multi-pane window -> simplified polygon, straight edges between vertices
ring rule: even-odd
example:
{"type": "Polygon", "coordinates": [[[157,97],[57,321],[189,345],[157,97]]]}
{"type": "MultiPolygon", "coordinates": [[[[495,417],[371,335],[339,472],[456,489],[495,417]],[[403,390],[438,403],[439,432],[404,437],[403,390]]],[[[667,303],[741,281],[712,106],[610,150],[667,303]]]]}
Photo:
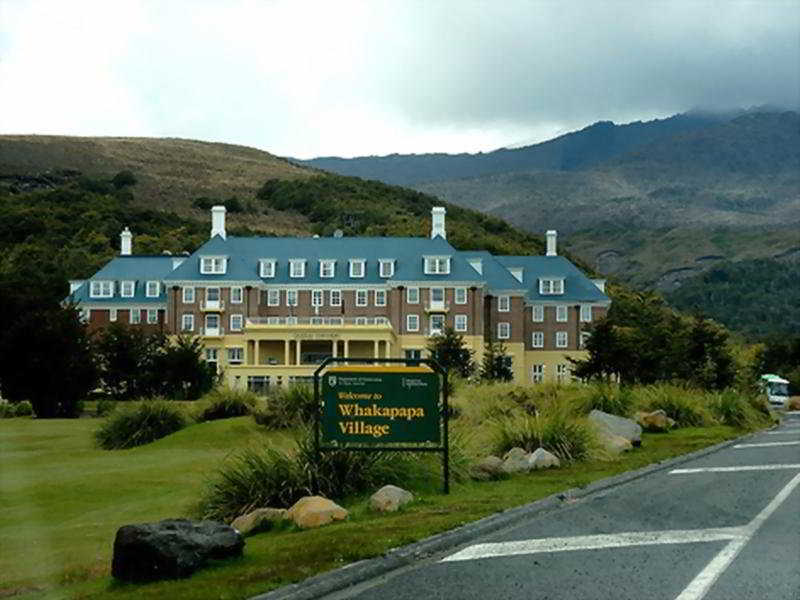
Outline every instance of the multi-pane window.
{"type": "Polygon", "coordinates": [[[570,375],[569,367],[566,363],[561,363],[556,366],[556,377],[557,383],[565,383],[570,375]]]}
{"type": "Polygon", "coordinates": [[[276,289],[268,289],[267,292],[267,306],[280,306],[280,290],[276,289]]]}
{"type": "Polygon", "coordinates": [[[559,295],[564,293],[564,280],[559,278],[553,279],[540,279],[539,292],[543,295],[559,295]]]}
{"type": "Polygon", "coordinates": [[[230,297],[231,303],[235,304],[239,304],[243,302],[243,287],[230,287],[230,297]]]}
{"type": "Polygon", "coordinates": [[[431,256],[424,258],[424,274],[448,274],[450,271],[450,256],[431,256]]]}
{"type": "Polygon", "coordinates": [[[265,278],[275,278],[275,269],[276,261],[272,259],[262,259],[259,261],[260,267],[260,277],[265,278]]]}
{"type": "Polygon", "coordinates": [[[323,305],[323,290],[316,289],[312,290],[311,297],[311,303],[313,307],[318,307],[323,305]]]}
{"type": "Polygon", "coordinates": [[[349,262],[349,276],[352,278],[363,278],[365,274],[365,259],[351,259],[349,262]]]}
{"type": "Polygon", "coordinates": [[[358,307],[362,307],[367,306],[368,302],[368,290],[356,290],[355,295],[355,305],[358,307]]]}
{"type": "Polygon", "coordinates": [[[580,322],[592,322],[592,306],[584,304],[580,306],[580,322]]]}
{"type": "Polygon", "coordinates": [[[510,339],[511,325],[509,322],[499,322],[497,325],[497,335],[498,339],[510,339]]]}
{"type": "Polygon", "coordinates": [[[430,288],[430,296],[431,304],[443,305],[445,297],[444,288],[430,288]]]}
{"type": "Polygon", "coordinates": [[[214,314],[210,314],[205,316],[205,322],[206,334],[215,334],[219,333],[219,325],[220,321],[219,319],[219,315],[214,314]]]}
{"type": "Polygon", "coordinates": [[[190,313],[186,313],[182,315],[181,324],[181,331],[194,331],[194,314],[190,313]]]}
{"type": "Polygon", "coordinates": [[[429,320],[430,326],[430,335],[438,335],[442,334],[445,326],[445,319],[444,315],[438,314],[440,315],[431,315],[429,320]]]}
{"type": "Polygon", "coordinates": [[[140,309],[136,308],[131,308],[129,315],[129,320],[130,324],[137,324],[141,323],[141,314],[140,309]]]}
{"type": "Polygon", "coordinates": [[[320,278],[333,278],[335,275],[335,260],[320,260],[319,267],[319,274],[320,278]]]}
{"type": "Polygon", "coordinates": [[[422,358],[422,349],[404,349],[404,357],[407,359],[411,359],[418,360],[422,358]]]}
{"type": "Polygon", "coordinates": [[[185,304],[191,304],[195,302],[195,287],[184,287],[182,290],[182,302],[185,304]]]}
{"type": "Polygon", "coordinates": [[[568,345],[568,331],[557,331],[556,334],[556,348],[566,348],[568,345]]]}
{"type": "Polygon", "coordinates": [[[224,274],[226,271],[226,258],[217,256],[206,256],[201,258],[200,270],[201,274],[224,274]]]}
{"type": "Polygon", "coordinates": [[[532,332],[532,348],[544,348],[544,332],[532,332]]]}
{"type": "Polygon", "coordinates": [[[382,278],[388,278],[393,276],[394,272],[394,260],[388,259],[381,259],[379,262],[379,276],[382,278]]]}
{"type": "Polygon", "coordinates": [[[406,318],[407,319],[406,326],[407,331],[415,331],[413,332],[419,331],[419,316],[416,314],[408,314],[406,318]]]}
{"type": "Polygon", "coordinates": [[[582,332],[580,333],[579,342],[579,348],[584,349],[588,340],[591,335],[590,332],[582,332]]]}
{"type": "Polygon", "coordinates": [[[565,305],[556,305],[556,322],[568,322],[568,307],[565,305]]]}
{"type": "Polygon", "coordinates": [[[286,306],[297,306],[298,302],[298,290],[286,290],[286,306]]]}
{"type": "Polygon", "coordinates": [[[295,316],[290,316],[286,317],[286,324],[289,325],[296,325],[298,321],[297,317],[295,316]]]}
{"type": "Polygon", "coordinates": [[[407,303],[412,304],[419,304],[419,287],[408,287],[406,293],[406,299],[407,303]]]}
{"type": "Polygon", "coordinates": [[[291,259],[289,262],[289,276],[292,278],[301,278],[305,277],[305,265],[306,263],[305,259],[291,259]]]}
{"type": "Polygon", "coordinates": [[[342,295],[341,290],[329,290],[329,296],[330,306],[341,306],[342,302],[342,295]]]}
{"type": "Polygon", "coordinates": [[[157,281],[147,281],[146,288],[146,297],[158,297],[160,292],[160,283],[157,281]]]}
{"type": "Polygon", "coordinates": [[[532,306],[532,322],[544,322],[544,306],[542,305],[536,304],[532,306]]]}
{"type": "Polygon", "coordinates": [[[243,327],[243,314],[230,314],[230,331],[241,331],[243,327]]]}
{"type": "Polygon", "coordinates": [[[92,281],[90,285],[90,297],[97,298],[108,298],[113,297],[114,286],[112,281],[92,281]]]}
{"type": "Polygon", "coordinates": [[[459,332],[467,332],[467,315],[461,314],[457,314],[454,318],[454,329],[459,332]]]}
{"type": "Polygon", "coordinates": [[[467,288],[455,288],[454,293],[454,299],[456,304],[467,304],[467,288]]]}
{"type": "Polygon", "coordinates": [[[534,364],[531,371],[532,377],[532,383],[540,383],[544,381],[545,364],[534,364]]]}
{"type": "Polygon", "coordinates": [[[112,322],[116,322],[117,320],[117,309],[110,309],[109,314],[109,321],[112,322]]]}
{"type": "Polygon", "coordinates": [[[509,312],[511,303],[510,302],[510,296],[498,296],[498,312],[509,312]]]}
{"type": "Polygon", "coordinates": [[[227,349],[227,362],[230,364],[241,364],[243,361],[244,348],[240,347],[233,347],[227,349]]]}
{"type": "Polygon", "coordinates": [[[367,318],[365,317],[356,317],[356,325],[367,325],[367,318]]]}
{"type": "Polygon", "coordinates": [[[321,317],[311,317],[310,322],[311,325],[323,325],[325,320],[321,317]]]}
{"type": "Polygon", "coordinates": [[[120,295],[123,297],[133,297],[135,293],[135,281],[121,281],[120,295]]]}
{"type": "Polygon", "coordinates": [[[156,309],[148,309],[147,312],[147,323],[150,324],[157,324],[158,322],[158,310],[156,309]]]}
{"type": "Polygon", "coordinates": [[[387,291],[383,290],[375,290],[374,294],[375,302],[375,306],[386,306],[387,291]]]}
{"type": "Polygon", "coordinates": [[[218,348],[206,348],[205,353],[206,361],[210,363],[216,363],[218,360],[218,348]]]}

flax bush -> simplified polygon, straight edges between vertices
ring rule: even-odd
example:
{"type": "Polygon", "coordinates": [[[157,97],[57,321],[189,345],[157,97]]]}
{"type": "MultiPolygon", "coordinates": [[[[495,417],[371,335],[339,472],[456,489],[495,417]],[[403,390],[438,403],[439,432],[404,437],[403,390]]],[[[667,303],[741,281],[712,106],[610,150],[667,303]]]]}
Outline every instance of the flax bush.
{"type": "Polygon", "coordinates": [[[715,422],[710,409],[710,403],[707,395],[700,391],[673,385],[662,384],[635,388],[634,392],[635,404],[638,409],[648,412],[662,410],[675,421],[678,427],[702,427],[711,425],[715,422]]]}
{"type": "Polygon", "coordinates": [[[183,428],[187,421],[183,413],[175,404],[160,398],[138,402],[128,403],[123,406],[119,407],[103,420],[100,426],[95,432],[95,440],[98,446],[108,450],[129,448],[153,442],[183,428]]]}
{"type": "Polygon", "coordinates": [[[246,390],[238,390],[227,388],[218,388],[209,393],[201,400],[200,409],[195,418],[199,422],[203,422],[246,415],[251,413],[256,405],[258,398],[254,393],[246,390]]]}
{"type": "Polygon", "coordinates": [[[761,425],[766,425],[771,417],[768,408],[766,414],[754,406],[758,406],[758,399],[754,396],[744,396],[732,390],[726,390],[713,396],[711,403],[712,412],[719,422],[723,424],[743,429],[753,429],[761,425]]]}

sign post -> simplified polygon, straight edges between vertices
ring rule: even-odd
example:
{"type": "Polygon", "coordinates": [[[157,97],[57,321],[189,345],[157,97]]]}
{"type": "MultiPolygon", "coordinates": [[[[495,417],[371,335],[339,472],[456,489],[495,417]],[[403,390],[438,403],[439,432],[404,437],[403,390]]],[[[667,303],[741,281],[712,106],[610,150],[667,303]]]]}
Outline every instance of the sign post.
{"type": "Polygon", "coordinates": [[[328,357],[314,372],[314,390],[316,407],[315,424],[315,451],[318,457],[325,451],[386,451],[441,452],[443,460],[444,493],[449,493],[449,420],[447,373],[434,359],[403,359],[328,357]]]}

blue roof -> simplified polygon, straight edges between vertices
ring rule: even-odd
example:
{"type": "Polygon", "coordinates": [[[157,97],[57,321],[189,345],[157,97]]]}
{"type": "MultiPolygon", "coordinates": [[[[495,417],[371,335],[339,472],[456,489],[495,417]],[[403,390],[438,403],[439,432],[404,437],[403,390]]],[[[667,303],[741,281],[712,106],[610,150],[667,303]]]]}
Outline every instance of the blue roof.
{"type": "Polygon", "coordinates": [[[507,268],[518,267],[523,268],[523,282],[528,291],[526,296],[530,302],[610,302],[610,298],[600,291],[594,283],[569,260],[561,256],[498,256],[494,259],[507,268]],[[539,281],[543,278],[564,278],[564,293],[560,295],[543,295],[539,293],[539,281]]]}
{"type": "Polygon", "coordinates": [[[146,281],[162,281],[172,270],[172,261],[175,257],[167,255],[147,256],[126,255],[115,257],[71,294],[66,298],[85,304],[103,303],[114,304],[163,304],[166,300],[166,288],[162,284],[159,297],[146,297],[146,281]],[[116,281],[114,296],[110,298],[93,298],[89,296],[90,281],[116,281]],[[120,297],[120,281],[135,281],[134,297],[120,297]]]}
{"type": "Polygon", "coordinates": [[[198,249],[179,267],[166,278],[170,281],[260,281],[275,285],[320,284],[356,285],[385,283],[388,279],[379,277],[378,259],[395,259],[395,273],[388,281],[455,281],[480,283],[483,279],[447,241],[438,236],[432,239],[416,237],[314,237],[239,237],[229,236],[224,240],[216,235],[198,249]],[[228,256],[227,272],[221,276],[200,274],[200,256],[228,256]],[[423,256],[451,256],[450,274],[446,275],[430,275],[423,272],[423,256]],[[289,259],[306,259],[305,278],[289,278],[289,259]],[[349,273],[349,259],[366,259],[365,277],[361,278],[350,278],[349,273]],[[259,259],[274,259],[276,263],[275,277],[261,279],[259,272],[259,259]],[[335,277],[319,278],[319,260],[331,259],[336,261],[335,277]]]}
{"type": "Polygon", "coordinates": [[[510,272],[507,267],[497,261],[497,259],[487,251],[463,251],[459,254],[466,259],[480,258],[481,262],[482,275],[479,276],[486,282],[490,291],[507,291],[518,290],[522,291],[526,290],[526,286],[515,278],[510,272]]]}

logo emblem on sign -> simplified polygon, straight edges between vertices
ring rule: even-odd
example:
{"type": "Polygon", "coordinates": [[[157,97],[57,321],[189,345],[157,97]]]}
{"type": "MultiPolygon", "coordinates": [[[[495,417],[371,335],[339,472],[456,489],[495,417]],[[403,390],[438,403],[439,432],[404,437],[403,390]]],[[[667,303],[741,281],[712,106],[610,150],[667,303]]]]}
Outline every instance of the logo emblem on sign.
{"type": "Polygon", "coordinates": [[[335,375],[332,375],[328,377],[328,380],[329,386],[334,387],[335,387],[337,383],[337,379],[335,375]]]}

